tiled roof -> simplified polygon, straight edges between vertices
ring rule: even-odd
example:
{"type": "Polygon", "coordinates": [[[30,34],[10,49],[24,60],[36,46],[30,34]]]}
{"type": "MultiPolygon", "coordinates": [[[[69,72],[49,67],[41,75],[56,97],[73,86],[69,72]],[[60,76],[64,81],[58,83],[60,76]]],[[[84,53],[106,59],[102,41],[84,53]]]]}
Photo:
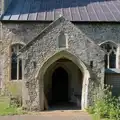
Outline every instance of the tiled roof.
{"type": "Polygon", "coordinates": [[[13,0],[12,2],[5,13],[2,17],[1,19],[4,20],[8,20],[25,21],[23,20],[32,21],[36,20],[43,21],[53,21],[57,19],[60,15],[62,15],[67,19],[71,21],[120,21],[120,0],[13,0]]]}

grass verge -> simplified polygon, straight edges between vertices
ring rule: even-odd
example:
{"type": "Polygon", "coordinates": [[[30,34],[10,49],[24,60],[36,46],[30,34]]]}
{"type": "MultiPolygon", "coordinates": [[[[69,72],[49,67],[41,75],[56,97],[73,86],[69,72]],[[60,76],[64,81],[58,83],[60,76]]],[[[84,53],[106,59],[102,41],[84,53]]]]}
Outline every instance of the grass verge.
{"type": "Polygon", "coordinates": [[[14,106],[10,106],[9,103],[9,98],[7,97],[2,97],[4,96],[1,97],[0,95],[0,116],[11,115],[16,115],[25,114],[25,111],[22,110],[22,108],[18,108],[14,106]]]}

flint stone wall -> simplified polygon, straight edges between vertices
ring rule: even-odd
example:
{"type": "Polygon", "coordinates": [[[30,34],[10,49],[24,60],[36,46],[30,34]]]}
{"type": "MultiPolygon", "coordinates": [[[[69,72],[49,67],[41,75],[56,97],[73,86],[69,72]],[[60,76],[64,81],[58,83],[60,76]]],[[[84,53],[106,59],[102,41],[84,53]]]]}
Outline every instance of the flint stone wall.
{"type": "MultiPolygon", "coordinates": [[[[30,79],[28,80],[32,82],[29,82],[33,88],[36,87],[36,83],[34,82],[34,78],[30,76],[34,76],[38,68],[34,68],[33,61],[37,62],[37,66],[40,67],[40,66],[45,60],[47,58],[51,56],[56,52],[59,52],[56,46],[56,37],[61,29],[61,25],[63,28],[69,36],[69,48],[68,51],[83,60],[88,67],[89,69],[90,61],[93,61],[94,69],[92,69],[93,72],[95,77],[94,80],[99,78],[101,83],[103,84],[104,79],[103,66],[103,58],[101,55],[100,48],[96,45],[101,43],[102,42],[110,40],[115,42],[115,43],[119,45],[120,43],[120,26],[119,24],[101,23],[83,23],[77,24],[79,23],[73,23],[75,24],[74,28],[69,22],[67,23],[62,23],[54,28],[53,28],[51,32],[48,32],[48,34],[44,36],[46,38],[39,38],[39,44],[37,40],[32,47],[30,47],[28,51],[27,51],[23,54],[26,62],[25,63],[25,68],[24,66],[25,72],[25,77],[27,81],[29,77],[30,79]],[[79,29],[82,36],[78,36],[80,37],[76,38],[77,35],[76,28],[78,32],[78,28],[79,29]],[[74,39],[70,37],[73,33],[74,39]],[[89,43],[89,40],[93,42],[89,43]]],[[[38,22],[9,22],[6,22],[2,23],[2,38],[1,36],[2,42],[2,52],[4,61],[3,68],[3,73],[1,77],[3,82],[3,87],[6,83],[10,82],[10,46],[13,44],[19,43],[26,44],[35,38],[43,29],[47,27],[50,23],[38,22]]],[[[35,100],[36,96],[31,89],[31,93],[29,94],[33,94],[33,96],[30,100],[34,99],[33,101],[35,100]]],[[[92,91],[92,86],[94,86],[94,82],[90,82],[89,86],[91,89],[90,91],[92,91]]],[[[89,101],[91,101],[92,97],[90,97],[91,93],[89,95],[89,101]]],[[[16,84],[20,84],[21,80],[16,84]]],[[[31,101],[32,106],[34,106],[31,101]]],[[[22,90],[22,85],[21,88],[22,90]]]]}
{"type": "Polygon", "coordinates": [[[69,47],[65,49],[64,50],[78,58],[78,61],[83,61],[90,73],[90,77],[88,87],[88,101],[87,99],[88,104],[92,104],[94,90],[97,90],[98,88],[103,86],[104,82],[104,53],[98,45],[96,44],[89,38],[79,29],[71,23],[68,21],[60,19],[61,20],[56,21],[33,41],[28,44],[21,52],[23,51],[22,56],[24,60],[24,78],[25,82],[24,91],[27,91],[26,94],[24,92],[24,98],[28,107],[30,107],[30,109],[34,109],[39,110],[41,107],[41,103],[39,102],[42,96],[39,94],[42,94],[40,90],[43,82],[38,82],[42,80],[40,78],[39,80],[35,78],[36,74],[45,62],[47,62],[46,60],[53,56],[53,55],[58,53],[62,50],[58,47],[58,42],[57,40],[60,32],[64,30],[64,33],[68,35],[68,45],[69,47]],[[93,68],[90,68],[90,64],[91,60],[93,63],[93,68]],[[34,63],[36,64],[34,67],[34,63]]]}

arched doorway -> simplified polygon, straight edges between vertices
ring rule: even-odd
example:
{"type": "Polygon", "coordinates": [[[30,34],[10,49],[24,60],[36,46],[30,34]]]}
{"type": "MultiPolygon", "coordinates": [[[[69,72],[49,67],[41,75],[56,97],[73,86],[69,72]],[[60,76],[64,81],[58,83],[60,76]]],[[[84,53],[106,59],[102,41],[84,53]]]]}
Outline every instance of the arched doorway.
{"type": "Polygon", "coordinates": [[[49,66],[44,75],[44,93],[47,100],[48,105],[51,110],[51,108],[56,109],[63,109],[61,110],[70,109],[81,109],[81,104],[82,92],[83,76],[81,71],[76,64],[71,61],[71,60],[64,58],[60,58],[60,59],[56,61],[52,64],[49,66]]]}
{"type": "Polygon", "coordinates": [[[57,70],[56,68],[52,75],[52,103],[54,104],[58,104],[68,102],[68,75],[67,71],[63,68],[62,67],[58,67],[57,70]]]}
{"type": "MultiPolygon", "coordinates": [[[[80,81],[80,83],[82,87],[81,87],[82,89],[79,88],[78,90],[81,92],[81,102],[80,100],[81,105],[81,109],[83,110],[88,107],[89,103],[88,98],[88,87],[89,83],[90,73],[88,69],[85,65],[80,59],[80,58],[70,52],[63,50],[59,52],[57,52],[51,56],[50,56],[45,60],[46,61],[42,63],[41,66],[36,74],[36,79],[38,80],[39,84],[39,94],[38,99],[39,97],[39,102],[40,110],[44,110],[46,101],[47,98],[47,102],[48,104],[51,99],[52,99],[51,95],[52,91],[51,90],[52,82],[50,82],[52,77],[51,75],[51,71],[52,73],[58,65],[59,66],[59,64],[58,64],[55,66],[54,66],[56,62],[56,61],[60,61],[63,62],[60,59],[64,58],[70,61],[75,65],[73,66],[76,66],[80,74],[82,74],[82,84],[80,81]]],[[[68,68],[62,64],[60,66],[61,66],[67,71],[69,75],[68,76],[70,82],[72,77],[70,72],[68,68]]],[[[78,99],[78,94],[75,93],[74,89],[72,89],[68,91],[73,95],[73,92],[75,97],[76,95],[78,99]]],[[[71,73],[75,73],[75,72],[73,68],[69,69],[74,71],[71,73]]],[[[73,102],[75,99],[73,101],[69,100],[71,101],[69,102],[73,102]]]]}

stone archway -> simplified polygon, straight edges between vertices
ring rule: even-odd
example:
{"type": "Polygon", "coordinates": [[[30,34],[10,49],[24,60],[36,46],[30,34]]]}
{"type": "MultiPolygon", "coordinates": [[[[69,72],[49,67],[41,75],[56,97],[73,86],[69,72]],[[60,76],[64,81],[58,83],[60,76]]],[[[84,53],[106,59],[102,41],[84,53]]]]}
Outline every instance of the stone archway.
{"type": "Polygon", "coordinates": [[[44,77],[45,73],[47,70],[53,63],[62,58],[65,58],[71,61],[79,68],[83,75],[82,91],[81,96],[81,109],[85,109],[88,105],[88,98],[87,100],[88,94],[88,89],[90,74],[87,68],[82,61],[72,54],[66,51],[61,51],[57,53],[51,57],[47,59],[39,70],[39,72],[38,72],[36,77],[39,81],[39,93],[40,91],[39,96],[40,106],[40,110],[44,110],[44,77]]]}
{"type": "Polygon", "coordinates": [[[45,96],[47,99],[48,105],[51,110],[51,108],[58,109],[81,109],[81,104],[82,86],[83,77],[82,73],[76,64],[74,64],[71,60],[64,58],[60,58],[60,59],[56,61],[52,64],[49,66],[44,75],[44,92],[45,96]]]}

